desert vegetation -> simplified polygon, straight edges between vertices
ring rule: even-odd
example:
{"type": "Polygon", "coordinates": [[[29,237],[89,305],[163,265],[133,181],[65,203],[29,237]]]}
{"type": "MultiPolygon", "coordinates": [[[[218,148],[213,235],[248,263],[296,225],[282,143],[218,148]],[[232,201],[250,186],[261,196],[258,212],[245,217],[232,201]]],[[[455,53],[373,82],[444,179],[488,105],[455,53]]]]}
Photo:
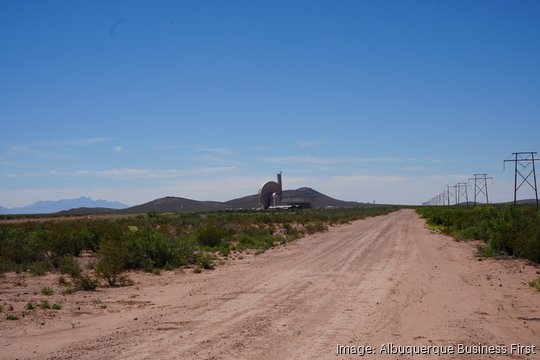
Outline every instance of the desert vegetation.
{"type": "MultiPolygon", "coordinates": [[[[214,268],[217,259],[224,260],[233,252],[249,251],[262,252],[272,247],[290,242],[304,235],[326,230],[329,226],[346,223],[357,219],[388,213],[397,209],[391,206],[347,209],[317,209],[269,212],[222,212],[165,214],[149,213],[131,217],[107,219],[83,219],[40,222],[22,222],[0,225],[0,273],[11,272],[29,272],[37,276],[50,272],[60,273],[59,285],[65,288],[65,292],[81,290],[95,290],[99,285],[114,286],[130,285],[130,280],[124,274],[125,270],[140,269],[158,274],[161,269],[171,269],[190,266],[197,272],[214,268]]],[[[43,288],[42,295],[51,295],[52,288],[43,288]]]]}
{"type": "Polygon", "coordinates": [[[459,240],[480,240],[483,242],[478,247],[478,256],[497,256],[504,255],[524,258],[540,264],[540,211],[537,207],[530,205],[507,205],[501,206],[489,205],[472,207],[459,206],[447,207],[422,207],[417,209],[418,214],[425,218],[430,226],[446,234],[452,235],[459,240]]]}

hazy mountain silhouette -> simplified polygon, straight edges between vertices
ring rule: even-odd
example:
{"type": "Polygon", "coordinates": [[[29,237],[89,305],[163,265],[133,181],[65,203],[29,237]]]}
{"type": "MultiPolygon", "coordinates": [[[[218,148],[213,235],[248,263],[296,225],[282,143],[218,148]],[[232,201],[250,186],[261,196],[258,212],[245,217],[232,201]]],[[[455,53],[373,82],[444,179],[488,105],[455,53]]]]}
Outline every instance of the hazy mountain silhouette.
{"type": "Polygon", "coordinates": [[[97,201],[87,197],[81,197],[76,199],[66,199],[54,201],[39,201],[27,206],[11,208],[0,208],[0,213],[5,214],[43,214],[54,213],[76,208],[101,208],[112,209],[114,210],[127,208],[127,205],[114,201],[113,202],[99,199],[97,201]]]}

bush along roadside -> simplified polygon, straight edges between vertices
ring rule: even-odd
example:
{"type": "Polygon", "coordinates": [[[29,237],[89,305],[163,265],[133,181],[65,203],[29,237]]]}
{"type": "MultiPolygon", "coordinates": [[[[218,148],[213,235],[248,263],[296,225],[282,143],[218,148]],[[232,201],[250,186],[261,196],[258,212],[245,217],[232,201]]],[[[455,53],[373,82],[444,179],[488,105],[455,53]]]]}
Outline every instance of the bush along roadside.
{"type": "Polygon", "coordinates": [[[478,256],[491,256],[508,255],[527,259],[540,264],[540,210],[534,206],[522,205],[517,206],[513,205],[496,206],[491,204],[473,207],[423,207],[417,208],[417,213],[425,219],[429,226],[442,232],[451,235],[458,240],[480,240],[484,242],[478,246],[478,256]]]}

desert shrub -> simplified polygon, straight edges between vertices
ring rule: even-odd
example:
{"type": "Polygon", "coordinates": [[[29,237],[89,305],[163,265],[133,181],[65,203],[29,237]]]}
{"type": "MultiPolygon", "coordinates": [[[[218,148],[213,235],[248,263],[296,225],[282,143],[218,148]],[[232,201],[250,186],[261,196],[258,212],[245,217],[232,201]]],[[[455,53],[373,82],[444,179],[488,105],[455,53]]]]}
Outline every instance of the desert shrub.
{"type": "Polygon", "coordinates": [[[493,257],[498,255],[497,253],[489,244],[485,243],[483,244],[479,244],[477,247],[477,256],[484,257],[493,257]]]}
{"type": "Polygon", "coordinates": [[[54,303],[51,308],[54,310],[60,310],[62,309],[62,305],[60,304],[54,303]]]}
{"type": "Polygon", "coordinates": [[[164,267],[167,263],[173,260],[173,241],[168,237],[162,234],[156,232],[152,232],[148,238],[145,251],[147,256],[150,260],[151,266],[155,268],[160,268],[164,267]]]}
{"type": "Polygon", "coordinates": [[[204,269],[214,269],[215,266],[213,262],[213,258],[210,255],[202,253],[198,253],[196,256],[196,264],[200,267],[204,269]]]}
{"type": "Polygon", "coordinates": [[[231,250],[229,242],[222,242],[219,247],[218,250],[220,254],[224,256],[228,256],[229,255],[231,250]]]}
{"type": "Polygon", "coordinates": [[[291,241],[292,241],[302,236],[304,234],[297,228],[288,223],[285,223],[284,225],[284,229],[288,240],[291,241]]]}
{"type": "Polygon", "coordinates": [[[187,237],[178,237],[174,239],[172,252],[173,256],[171,261],[171,265],[178,267],[179,266],[184,266],[193,263],[195,260],[195,255],[196,247],[194,242],[191,238],[187,237]]]}
{"type": "Polygon", "coordinates": [[[540,291],[540,277],[538,277],[538,278],[529,282],[529,285],[539,291],[540,291]]]}
{"type": "Polygon", "coordinates": [[[121,246],[125,247],[126,251],[125,266],[126,269],[143,269],[150,271],[155,268],[174,267],[182,266],[192,263],[195,259],[194,254],[196,247],[193,241],[189,237],[185,236],[174,237],[154,231],[149,231],[145,234],[133,233],[128,235],[121,246]]]}
{"type": "Polygon", "coordinates": [[[35,308],[35,306],[30,302],[28,302],[26,306],[26,309],[29,310],[34,310],[35,308]]]}
{"type": "Polygon", "coordinates": [[[41,294],[49,296],[54,294],[54,290],[50,287],[48,286],[46,286],[41,289],[41,294]]]}
{"type": "Polygon", "coordinates": [[[0,256],[0,275],[8,272],[13,270],[15,264],[9,262],[4,258],[0,256]]]}
{"type": "Polygon", "coordinates": [[[46,256],[46,248],[42,242],[43,232],[34,230],[26,231],[21,228],[5,228],[0,235],[0,257],[4,258],[8,264],[13,263],[17,265],[25,265],[44,260],[46,256]]]}
{"type": "Polygon", "coordinates": [[[214,248],[219,246],[222,240],[228,236],[227,231],[220,227],[214,224],[208,224],[196,230],[196,240],[200,245],[214,248]]]}
{"type": "Polygon", "coordinates": [[[108,241],[109,242],[102,243],[99,252],[100,257],[95,268],[96,275],[106,280],[109,286],[115,286],[122,272],[124,271],[127,254],[126,249],[121,244],[108,241]]]}
{"type": "Polygon", "coordinates": [[[97,288],[99,284],[98,280],[91,276],[92,275],[84,274],[84,273],[79,276],[73,279],[73,281],[74,289],[78,290],[87,291],[95,291],[97,288]]]}
{"type": "Polygon", "coordinates": [[[33,275],[37,276],[41,276],[45,275],[48,271],[52,269],[52,265],[50,261],[48,259],[44,259],[30,264],[29,263],[28,268],[33,275]]]}
{"type": "Polygon", "coordinates": [[[510,255],[527,258],[536,262],[540,262],[540,224],[538,211],[532,207],[524,206],[506,206],[501,209],[491,227],[489,242],[495,250],[502,251],[510,255]]]}
{"type": "Polygon", "coordinates": [[[58,266],[58,270],[59,270],[61,274],[67,274],[74,278],[80,275],[82,271],[81,267],[75,258],[71,256],[64,256],[57,259],[58,266]]]}
{"type": "Polygon", "coordinates": [[[44,309],[50,309],[51,307],[48,301],[49,300],[43,300],[40,305],[41,308],[44,309]]]}
{"type": "Polygon", "coordinates": [[[308,223],[305,228],[308,233],[309,234],[313,234],[317,232],[327,231],[327,227],[322,221],[316,220],[318,221],[308,223]]]}
{"type": "Polygon", "coordinates": [[[6,317],[6,319],[12,321],[20,319],[15,315],[13,314],[7,314],[6,317]]]}
{"type": "Polygon", "coordinates": [[[81,237],[79,232],[72,230],[65,229],[61,229],[54,233],[50,234],[48,247],[53,254],[57,256],[79,256],[84,248],[85,242],[84,238],[81,237]]]}

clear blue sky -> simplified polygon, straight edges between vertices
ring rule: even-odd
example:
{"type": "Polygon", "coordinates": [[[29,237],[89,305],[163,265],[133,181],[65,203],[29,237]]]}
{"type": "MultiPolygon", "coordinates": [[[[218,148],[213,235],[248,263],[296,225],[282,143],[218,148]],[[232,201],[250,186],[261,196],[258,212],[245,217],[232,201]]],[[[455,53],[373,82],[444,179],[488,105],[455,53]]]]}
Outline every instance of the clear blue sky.
{"type": "Polygon", "coordinates": [[[418,204],[478,171],[497,177],[490,189],[494,201],[512,200],[513,169],[502,172],[502,161],[516,151],[540,151],[540,1],[47,1],[1,1],[0,8],[0,206],[9,207],[25,205],[35,201],[88,196],[134,205],[167,195],[206,200],[224,200],[256,193],[261,182],[271,179],[282,169],[285,189],[309,186],[339,199],[418,204]]]}

